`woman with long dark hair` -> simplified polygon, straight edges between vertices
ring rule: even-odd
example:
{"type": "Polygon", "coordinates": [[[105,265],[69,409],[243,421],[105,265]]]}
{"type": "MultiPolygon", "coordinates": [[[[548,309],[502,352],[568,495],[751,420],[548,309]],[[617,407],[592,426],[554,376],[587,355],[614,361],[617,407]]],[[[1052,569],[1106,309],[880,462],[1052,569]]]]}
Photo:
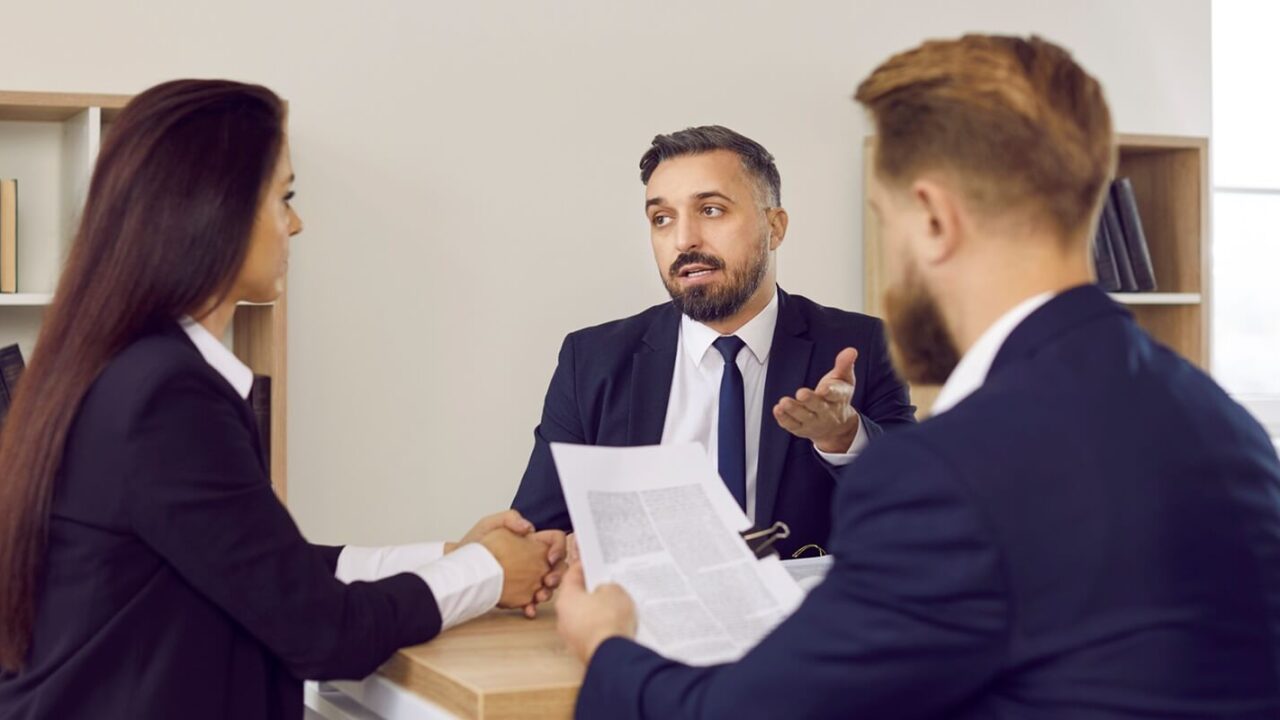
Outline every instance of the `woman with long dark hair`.
{"type": "Polygon", "coordinates": [[[288,241],[302,226],[290,204],[292,179],[283,103],[266,88],[224,81],[174,81],[145,91],[121,111],[100,153],[75,243],[0,438],[0,718],[255,718],[302,717],[302,680],[368,675],[401,646],[419,643],[496,605],[519,607],[545,600],[564,550],[562,534],[538,533],[513,511],[485,518],[459,543],[426,543],[387,548],[321,547],[306,542],[271,488],[246,396],[253,374],[219,343],[240,301],[269,301],[278,296],[287,264],[288,241]]]}

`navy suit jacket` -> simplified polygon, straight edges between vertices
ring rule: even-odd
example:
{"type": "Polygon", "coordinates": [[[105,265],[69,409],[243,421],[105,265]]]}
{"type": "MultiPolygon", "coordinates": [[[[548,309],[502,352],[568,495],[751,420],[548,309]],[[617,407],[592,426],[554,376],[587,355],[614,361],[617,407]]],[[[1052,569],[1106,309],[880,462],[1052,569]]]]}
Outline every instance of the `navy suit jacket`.
{"type": "Polygon", "coordinates": [[[418,575],[405,573],[374,582],[341,583],[334,575],[341,548],[307,543],[271,488],[251,409],[229,384],[206,362],[178,324],[168,321],[112,358],[88,391],[70,429],[53,495],[48,544],[42,566],[32,647],[20,674],[0,673],[0,719],[9,720],[47,718],[162,718],[250,720],[303,717],[303,679],[362,678],[373,671],[400,647],[424,642],[439,632],[442,621],[432,591],[418,575]]]}
{"type": "Polygon", "coordinates": [[[1126,311],[1093,286],[1064,292],[1031,315],[1006,339],[982,388],[945,414],[877,441],[848,469],[836,502],[833,571],[790,618],[736,664],[696,669],[670,662],[626,639],[603,642],[591,663],[577,702],[579,718],[996,718],[1082,720],[1132,718],[1280,718],[1280,462],[1263,429],[1207,376],[1145,334],[1126,311]]]}
{"type": "MultiPolygon", "coordinates": [[[[772,417],[772,405],[803,387],[813,387],[831,368],[838,352],[846,347],[858,348],[853,403],[873,439],[888,427],[915,423],[907,389],[891,368],[881,321],[870,316],[828,308],[779,289],[778,317],[766,375],[756,488],[755,526],[765,528],[778,519],[790,525],[791,536],[775,546],[784,557],[809,542],[827,547],[836,472],[817,455],[810,442],[789,434],[772,417]]],[[[532,454],[512,506],[540,528],[572,529],[549,446],[550,442],[612,446],[657,445],[661,441],[676,360],[681,315],[670,302],[625,319],[574,332],[565,338],[547,395],[532,454]]]]}

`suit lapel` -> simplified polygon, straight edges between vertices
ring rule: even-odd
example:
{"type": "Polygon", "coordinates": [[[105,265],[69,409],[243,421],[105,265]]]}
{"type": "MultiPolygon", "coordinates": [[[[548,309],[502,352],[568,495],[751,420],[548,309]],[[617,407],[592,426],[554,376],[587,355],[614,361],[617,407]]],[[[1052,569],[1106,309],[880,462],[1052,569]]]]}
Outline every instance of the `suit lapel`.
{"type": "Polygon", "coordinates": [[[774,521],[773,514],[784,469],[787,452],[792,436],[776,422],[772,415],[772,407],[783,397],[792,394],[806,384],[806,375],[814,344],[806,337],[807,323],[787,294],[779,289],[779,313],[768,364],[762,410],[756,488],[755,526],[766,527],[774,521]]]}
{"type": "Polygon", "coordinates": [[[677,349],[679,325],[679,315],[671,305],[667,305],[655,317],[643,339],[643,346],[633,355],[628,440],[629,445],[655,445],[661,442],[672,381],[677,349]]]}

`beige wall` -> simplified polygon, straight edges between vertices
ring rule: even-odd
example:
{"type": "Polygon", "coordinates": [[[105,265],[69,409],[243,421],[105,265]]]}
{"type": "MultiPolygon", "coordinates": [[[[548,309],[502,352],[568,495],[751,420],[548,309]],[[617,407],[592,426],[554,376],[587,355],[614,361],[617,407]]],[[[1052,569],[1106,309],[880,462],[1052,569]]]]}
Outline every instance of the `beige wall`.
{"type": "Polygon", "coordinates": [[[505,506],[519,481],[561,337],[572,329],[630,314],[664,298],[649,251],[636,164],[651,135],[694,124],[725,123],[759,140],[777,155],[792,225],[780,255],[781,283],[827,304],[860,308],[860,141],[866,126],[849,97],[859,79],[890,53],[928,38],[970,31],[1037,32],[1066,45],[1105,83],[1121,132],[1208,134],[1210,130],[1209,0],[938,1],[674,2],[425,2],[421,0],[223,2],[2,0],[0,14],[5,30],[0,89],[131,92],[176,76],[225,76],[267,83],[290,100],[300,208],[308,227],[293,249],[290,307],[290,505],[315,541],[379,543],[458,534],[476,515],[505,506]]]}

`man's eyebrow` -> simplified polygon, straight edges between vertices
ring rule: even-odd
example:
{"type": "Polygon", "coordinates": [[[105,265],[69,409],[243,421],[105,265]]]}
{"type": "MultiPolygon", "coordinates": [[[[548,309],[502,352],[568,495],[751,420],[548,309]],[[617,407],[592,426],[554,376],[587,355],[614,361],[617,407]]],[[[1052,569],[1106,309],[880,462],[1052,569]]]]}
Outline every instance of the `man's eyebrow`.
{"type": "Polygon", "coordinates": [[[736,201],[724,193],[717,191],[706,191],[695,194],[695,197],[700,200],[711,199],[709,198],[718,197],[732,204],[736,204],[736,201]]]}
{"type": "MultiPolygon", "coordinates": [[[[713,190],[696,193],[693,197],[698,200],[704,200],[712,198],[720,198],[732,204],[737,204],[734,199],[722,192],[713,190]]],[[[646,209],[655,205],[661,205],[666,204],[666,200],[661,197],[655,197],[647,200],[645,204],[646,209]]]]}

